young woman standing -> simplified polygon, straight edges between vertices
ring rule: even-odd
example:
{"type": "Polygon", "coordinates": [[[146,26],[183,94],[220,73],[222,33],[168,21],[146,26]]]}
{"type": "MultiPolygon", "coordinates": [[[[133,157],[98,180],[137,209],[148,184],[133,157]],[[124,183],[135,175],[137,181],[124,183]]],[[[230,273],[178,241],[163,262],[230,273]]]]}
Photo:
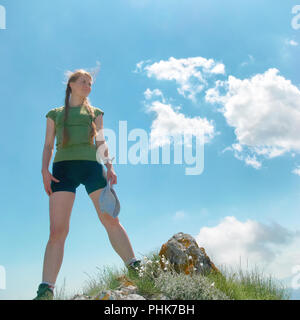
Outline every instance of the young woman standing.
{"type": "Polygon", "coordinates": [[[106,230],[112,246],[129,269],[140,265],[141,261],[136,259],[126,232],[119,220],[100,210],[99,203],[100,194],[109,181],[113,184],[117,184],[117,177],[112,164],[108,156],[108,149],[104,138],[100,141],[93,142],[98,133],[103,131],[103,117],[104,113],[101,109],[91,106],[87,97],[90,93],[93,80],[91,74],[80,68],[70,75],[67,83],[65,101],[64,106],[52,109],[46,114],[47,124],[42,164],[42,172],[44,188],[49,197],[50,232],[44,258],[42,282],[39,286],[35,300],[46,299],[53,299],[53,290],[63,259],[64,245],[69,229],[69,222],[77,187],[82,183],[85,187],[87,192],[93,203],[99,218],[106,230]],[[97,148],[104,143],[105,149],[105,156],[108,160],[105,164],[108,173],[105,175],[104,166],[97,161],[96,156],[97,148]],[[53,152],[55,136],[56,138],[56,151],[52,167],[52,175],[48,168],[53,152]]]}

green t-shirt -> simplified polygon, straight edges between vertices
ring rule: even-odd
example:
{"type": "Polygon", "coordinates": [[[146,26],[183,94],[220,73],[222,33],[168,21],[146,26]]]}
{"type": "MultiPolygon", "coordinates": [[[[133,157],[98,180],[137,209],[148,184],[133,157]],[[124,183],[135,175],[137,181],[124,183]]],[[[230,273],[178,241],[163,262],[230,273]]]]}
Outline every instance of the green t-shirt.
{"type": "Polygon", "coordinates": [[[84,106],[80,105],[69,108],[68,118],[66,124],[69,135],[69,140],[66,146],[62,147],[63,122],[65,109],[64,106],[52,109],[45,116],[52,119],[55,123],[56,145],[56,153],[53,162],[68,160],[88,160],[97,161],[96,156],[96,145],[89,142],[89,137],[92,121],[100,114],[104,115],[104,112],[99,108],[93,107],[95,116],[93,119],[84,106]]]}

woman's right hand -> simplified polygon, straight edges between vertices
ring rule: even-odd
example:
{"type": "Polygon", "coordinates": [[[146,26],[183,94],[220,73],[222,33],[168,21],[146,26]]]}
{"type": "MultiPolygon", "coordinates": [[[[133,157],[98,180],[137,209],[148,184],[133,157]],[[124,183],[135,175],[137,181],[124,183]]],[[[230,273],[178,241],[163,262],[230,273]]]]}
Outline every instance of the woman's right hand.
{"type": "Polygon", "coordinates": [[[49,197],[52,193],[51,186],[51,180],[56,181],[54,182],[58,182],[61,180],[56,179],[49,171],[48,169],[42,172],[43,178],[44,188],[46,192],[48,195],[49,197]]]}

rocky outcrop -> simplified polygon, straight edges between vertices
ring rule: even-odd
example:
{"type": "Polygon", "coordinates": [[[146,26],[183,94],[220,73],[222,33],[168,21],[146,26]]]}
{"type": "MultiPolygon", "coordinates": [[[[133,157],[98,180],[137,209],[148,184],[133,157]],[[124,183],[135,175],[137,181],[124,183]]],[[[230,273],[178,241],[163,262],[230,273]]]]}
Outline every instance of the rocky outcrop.
{"type": "Polygon", "coordinates": [[[160,250],[159,255],[161,258],[160,264],[162,269],[166,269],[166,260],[173,265],[176,272],[184,272],[185,274],[200,273],[204,275],[212,271],[221,273],[207,255],[203,247],[199,247],[197,243],[194,238],[190,235],[182,232],[179,232],[171,237],[165,244],[163,244],[160,250]]]}

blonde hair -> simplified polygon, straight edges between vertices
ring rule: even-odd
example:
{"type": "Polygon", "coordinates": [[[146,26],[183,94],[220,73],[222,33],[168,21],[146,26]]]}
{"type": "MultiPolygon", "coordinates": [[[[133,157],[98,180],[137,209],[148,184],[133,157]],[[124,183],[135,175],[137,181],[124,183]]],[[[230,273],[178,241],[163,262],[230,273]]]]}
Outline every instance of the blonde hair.
{"type": "MultiPolygon", "coordinates": [[[[68,72],[68,77],[65,98],[65,105],[64,103],[65,109],[63,125],[63,132],[62,147],[63,147],[68,143],[69,139],[69,135],[67,127],[65,125],[66,122],[68,117],[70,107],[69,105],[69,101],[72,90],[70,86],[70,82],[75,82],[81,75],[85,75],[88,76],[93,82],[93,78],[91,74],[87,71],[83,69],[78,69],[73,72],[68,72]]],[[[90,134],[90,143],[93,144],[93,139],[96,135],[97,134],[96,129],[96,125],[94,121],[95,116],[93,108],[91,107],[89,99],[86,97],[83,102],[83,105],[92,118],[90,134]]]]}

